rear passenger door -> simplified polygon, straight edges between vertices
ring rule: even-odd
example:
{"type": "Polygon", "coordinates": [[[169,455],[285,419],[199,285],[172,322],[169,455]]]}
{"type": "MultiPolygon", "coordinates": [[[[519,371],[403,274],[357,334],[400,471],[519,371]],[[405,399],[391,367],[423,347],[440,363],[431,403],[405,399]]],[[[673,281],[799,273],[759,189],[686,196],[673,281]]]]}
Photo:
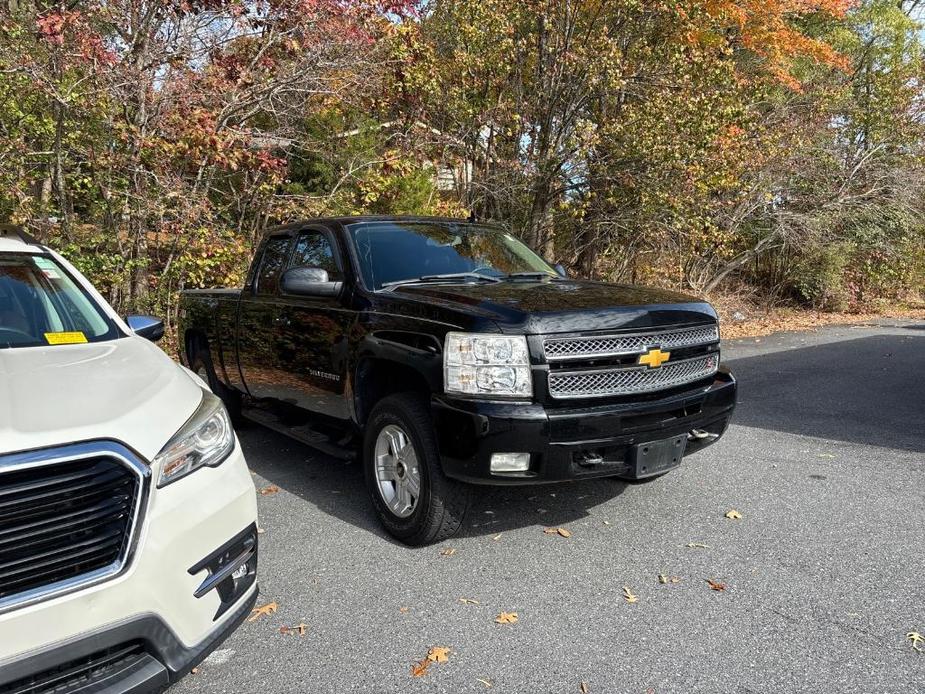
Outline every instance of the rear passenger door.
{"type": "Polygon", "coordinates": [[[260,261],[250,283],[242,292],[238,310],[237,335],[238,362],[244,382],[249,393],[256,398],[282,398],[286,395],[281,386],[286,377],[286,365],[278,360],[278,348],[280,333],[283,328],[279,290],[279,279],[289,260],[293,238],[291,233],[268,236],[258,253],[260,261]]]}
{"type": "MultiPolygon", "coordinates": [[[[348,307],[346,290],[341,295],[330,297],[283,296],[282,301],[281,323],[283,327],[278,344],[277,361],[285,365],[288,375],[285,385],[285,400],[311,412],[342,420],[349,419],[345,386],[347,381],[349,331],[355,320],[355,312],[348,307]]],[[[326,270],[330,281],[344,282],[345,259],[333,233],[325,227],[311,227],[300,230],[295,239],[289,267],[307,266],[326,270]]]]}

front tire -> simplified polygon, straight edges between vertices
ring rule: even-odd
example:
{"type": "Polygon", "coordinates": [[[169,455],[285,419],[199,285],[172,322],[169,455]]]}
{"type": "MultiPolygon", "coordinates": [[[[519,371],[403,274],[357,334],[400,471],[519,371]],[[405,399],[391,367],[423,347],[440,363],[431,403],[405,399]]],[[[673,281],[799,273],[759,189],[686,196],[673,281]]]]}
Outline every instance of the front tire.
{"type": "Polygon", "coordinates": [[[382,524],[390,534],[404,543],[415,546],[439,542],[455,534],[462,524],[470,502],[471,490],[469,486],[446,477],[443,472],[431,416],[425,399],[415,394],[405,393],[390,396],[379,402],[372,411],[365,430],[363,449],[364,475],[373,506],[382,524]]]}
{"type": "Polygon", "coordinates": [[[240,426],[244,420],[241,414],[241,394],[221,383],[216,374],[207,348],[202,347],[197,349],[190,361],[190,369],[206,382],[213,393],[221,399],[234,426],[240,426]]]}

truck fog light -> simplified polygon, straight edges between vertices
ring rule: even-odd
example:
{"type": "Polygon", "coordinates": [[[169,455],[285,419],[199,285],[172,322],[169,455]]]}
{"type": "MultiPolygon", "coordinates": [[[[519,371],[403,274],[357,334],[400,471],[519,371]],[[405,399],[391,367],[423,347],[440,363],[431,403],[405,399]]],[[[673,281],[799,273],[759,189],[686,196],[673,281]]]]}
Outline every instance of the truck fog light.
{"type": "Polygon", "coordinates": [[[524,472],[529,469],[530,457],[530,453],[495,453],[491,455],[490,468],[491,472],[524,472]]]}

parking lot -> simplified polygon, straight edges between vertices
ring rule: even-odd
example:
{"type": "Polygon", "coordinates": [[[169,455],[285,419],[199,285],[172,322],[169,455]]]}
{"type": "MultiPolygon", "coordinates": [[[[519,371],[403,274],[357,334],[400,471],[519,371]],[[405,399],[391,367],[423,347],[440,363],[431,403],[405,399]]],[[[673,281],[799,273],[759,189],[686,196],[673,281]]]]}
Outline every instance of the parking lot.
{"type": "Polygon", "coordinates": [[[838,327],[724,343],[724,357],[740,381],[740,400],[734,424],[720,443],[686,460],[681,469],[644,485],[605,480],[558,486],[480,491],[461,535],[439,545],[413,549],[396,544],[379,528],[368,501],[359,467],[328,459],[284,437],[252,425],[239,433],[258,488],[276,485],[281,491],[261,496],[260,604],[277,602],[278,612],[244,624],[176,692],[581,692],[651,692],[810,691],[921,692],[925,678],[925,653],[914,652],[905,634],[925,630],[925,323],[888,321],[876,326],[838,327]],[[448,660],[431,665],[422,677],[411,677],[411,667],[436,645],[450,648],[448,660]],[[307,624],[305,635],[280,633],[280,627],[307,624]],[[494,622],[500,612],[518,613],[514,625],[494,622]],[[548,527],[568,529],[570,536],[543,533],[548,527]],[[724,591],[712,591],[707,579],[727,585],[724,591]],[[639,599],[628,603],[624,587],[639,599]],[[733,508],[742,519],[724,517],[733,508]]]}

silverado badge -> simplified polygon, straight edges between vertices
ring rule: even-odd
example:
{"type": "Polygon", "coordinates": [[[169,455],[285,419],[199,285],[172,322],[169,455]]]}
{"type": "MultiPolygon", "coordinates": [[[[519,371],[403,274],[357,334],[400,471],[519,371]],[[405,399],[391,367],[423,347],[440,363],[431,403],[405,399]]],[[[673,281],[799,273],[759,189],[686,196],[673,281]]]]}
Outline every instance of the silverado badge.
{"type": "Polygon", "coordinates": [[[658,347],[651,349],[645,354],[639,357],[638,363],[642,365],[646,365],[650,368],[657,368],[670,359],[670,352],[664,352],[658,347]]]}

